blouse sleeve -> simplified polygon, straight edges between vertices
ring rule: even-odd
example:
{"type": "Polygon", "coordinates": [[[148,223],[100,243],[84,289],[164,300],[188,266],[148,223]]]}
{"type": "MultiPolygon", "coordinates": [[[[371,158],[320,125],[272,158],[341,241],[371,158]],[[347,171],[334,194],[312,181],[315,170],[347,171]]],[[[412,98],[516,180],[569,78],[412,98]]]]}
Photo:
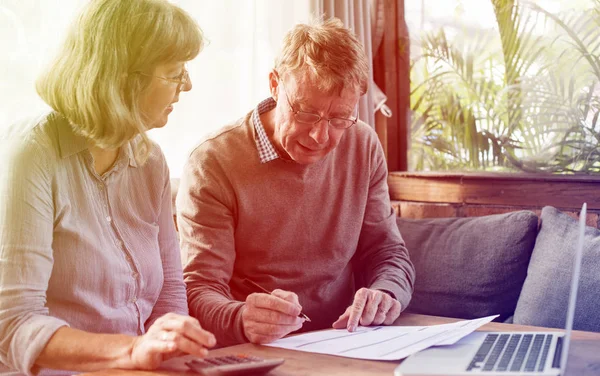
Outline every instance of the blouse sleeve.
{"type": "Polygon", "coordinates": [[[147,330],[156,319],[167,313],[172,312],[184,315],[188,315],[188,309],[185,285],[183,281],[183,275],[179,244],[177,237],[172,210],[172,205],[170,179],[168,167],[161,152],[161,160],[165,178],[160,206],[160,212],[158,221],[159,229],[158,239],[164,276],[163,286],[157,301],[150,316],[145,324],[147,330]]]}
{"type": "Polygon", "coordinates": [[[68,324],[64,321],[50,316],[46,304],[46,293],[53,266],[53,254],[52,250],[54,211],[51,174],[53,170],[50,146],[45,146],[38,140],[33,139],[21,140],[2,138],[0,142],[0,361],[7,366],[22,373],[31,375],[33,366],[37,358],[57,329],[68,324]]]}

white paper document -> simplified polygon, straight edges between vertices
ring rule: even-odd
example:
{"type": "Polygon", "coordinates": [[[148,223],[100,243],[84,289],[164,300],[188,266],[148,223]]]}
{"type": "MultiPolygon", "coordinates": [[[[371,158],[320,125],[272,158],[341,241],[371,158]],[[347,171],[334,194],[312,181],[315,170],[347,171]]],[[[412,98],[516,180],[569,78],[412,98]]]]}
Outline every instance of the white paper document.
{"type": "Polygon", "coordinates": [[[349,332],[344,329],[334,329],[307,333],[281,339],[266,345],[274,347],[316,353],[334,355],[353,358],[375,360],[399,360],[432,346],[451,345],[485,324],[491,322],[497,315],[477,319],[461,321],[447,324],[428,326],[392,326],[358,327],[355,332],[349,332]]]}

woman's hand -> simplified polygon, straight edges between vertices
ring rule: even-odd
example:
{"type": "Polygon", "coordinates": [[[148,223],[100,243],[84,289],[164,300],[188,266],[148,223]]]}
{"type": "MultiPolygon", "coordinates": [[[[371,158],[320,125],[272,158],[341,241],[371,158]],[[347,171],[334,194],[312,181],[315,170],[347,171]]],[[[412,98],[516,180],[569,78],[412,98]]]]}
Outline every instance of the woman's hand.
{"type": "Polygon", "coordinates": [[[172,313],[168,313],[156,320],[154,323],[144,335],[135,338],[130,355],[132,363],[132,368],[149,370],[157,368],[163,361],[173,357],[186,354],[190,354],[199,357],[205,357],[208,353],[207,348],[213,347],[216,343],[215,337],[209,332],[202,329],[198,321],[194,318],[188,316],[184,316],[172,313]]]}

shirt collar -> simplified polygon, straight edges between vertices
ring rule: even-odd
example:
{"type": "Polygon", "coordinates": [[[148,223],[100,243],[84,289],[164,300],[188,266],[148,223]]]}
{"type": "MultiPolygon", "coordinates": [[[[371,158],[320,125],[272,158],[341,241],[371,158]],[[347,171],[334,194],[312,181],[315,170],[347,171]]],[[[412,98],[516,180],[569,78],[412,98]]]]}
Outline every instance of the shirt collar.
{"type": "Polygon", "coordinates": [[[64,159],[69,157],[89,148],[85,137],[74,133],[72,126],[66,118],[57,113],[53,113],[52,116],[53,120],[57,122],[57,128],[60,153],[60,157],[64,159]]]}
{"type": "Polygon", "coordinates": [[[129,166],[136,168],[138,167],[137,161],[136,161],[134,152],[133,151],[132,140],[125,145],[125,149],[127,156],[129,160],[129,166]]]}
{"type": "MultiPolygon", "coordinates": [[[[64,159],[88,149],[90,149],[86,138],[75,133],[71,125],[67,119],[58,113],[52,113],[53,120],[57,122],[58,137],[60,152],[60,157],[64,159]]],[[[124,146],[126,155],[130,166],[133,167],[138,167],[133,150],[132,141],[130,141],[124,146]]]]}
{"type": "Polygon", "coordinates": [[[262,123],[260,119],[260,115],[269,111],[276,107],[277,102],[272,98],[269,97],[258,104],[252,115],[252,120],[257,136],[255,140],[261,164],[262,163],[266,163],[279,158],[280,156],[269,139],[262,123]]]}

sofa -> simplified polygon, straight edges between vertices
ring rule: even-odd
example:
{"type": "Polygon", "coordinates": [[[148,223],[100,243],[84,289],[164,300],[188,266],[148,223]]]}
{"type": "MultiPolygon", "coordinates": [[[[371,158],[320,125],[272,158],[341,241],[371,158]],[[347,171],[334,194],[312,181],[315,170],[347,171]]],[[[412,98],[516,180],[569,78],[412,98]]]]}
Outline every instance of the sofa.
{"type": "MultiPolygon", "coordinates": [[[[416,270],[415,290],[407,311],[416,313],[469,319],[498,314],[496,321],[547,327],[564,328],[573,266],[575,245],[577,241],[577,213],[566,213],[548,205],[537,213],[527,210],[519,210],[473,217],[433,218],[397,218],[398,227],[405,241],[416,270]]],[[[592,213],[588,218],[585,237],[579,290],[575,313],[574,329],[600,332],[600,231],[597,227],[598,215],[592,213]]]]}

